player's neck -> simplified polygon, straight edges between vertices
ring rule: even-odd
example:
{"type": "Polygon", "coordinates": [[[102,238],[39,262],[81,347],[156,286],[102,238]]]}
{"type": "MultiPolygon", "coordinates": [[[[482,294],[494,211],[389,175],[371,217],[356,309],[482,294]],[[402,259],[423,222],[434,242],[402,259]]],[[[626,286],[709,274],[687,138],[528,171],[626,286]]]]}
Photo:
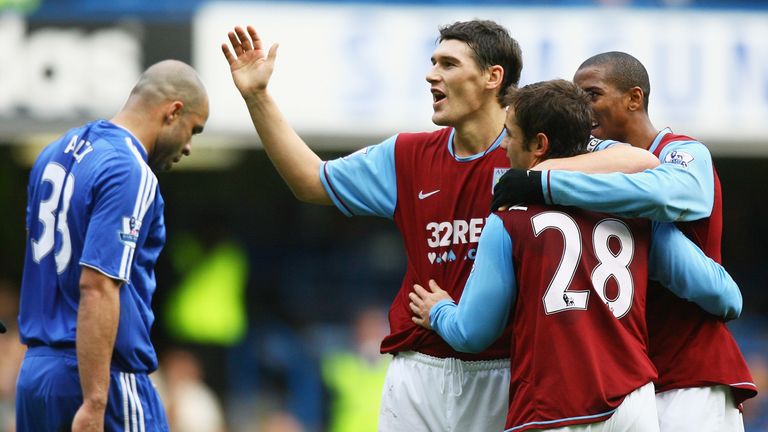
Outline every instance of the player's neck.
{"type": "Polygon", "coordinates": [[[139,141],[148,155],[152,153],[156,135],[149,126],[149,120],[143,116],[127,110],[123,110],[109,120],[114,124],[119,126],[131,132],[139,141]]]}
{"type": "Polygon", "coordinates": [[[506,112],[501,108],[497,106],[497,108],[479,113],[475,118],[462,124],[455,126],[455,131],[453,144],[454,148],[454,154],[458,157],[467,157],[481,153],[487,150],[496,140],[503,129],[506,112]]]}
{"type": "Polygon", "coordinates": [[[634,146],[645,150],[649,149],[659,132],[653,125],[647,117],[646,117],[631,127],[626,137],[625,141],[634,146]]]}

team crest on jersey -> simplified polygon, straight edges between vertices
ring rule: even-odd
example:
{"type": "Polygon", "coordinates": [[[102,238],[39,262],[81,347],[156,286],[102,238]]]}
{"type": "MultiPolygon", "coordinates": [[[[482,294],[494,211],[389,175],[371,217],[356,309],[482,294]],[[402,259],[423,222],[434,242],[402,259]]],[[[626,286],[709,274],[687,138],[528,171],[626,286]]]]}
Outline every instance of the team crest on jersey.
{"type": "Polygon", "coordinates": [[[135,247],[137,242],[141,225],[141,221],[138,220],[134,217],[123,217],[122,229],[119,233],[120,240],[125,244],[131,247],[135,247]]]}
{"type": "Polygon", "coordinates": [[[689,164],[695,159],[691,154],[685,152],[679,151],[673,151],[667,155],[664,160],[664,163],[669,163],[679,165],[684,168],[688,168],[689,164]]]}
{"type": "Polygon", "coordinates": [[[502,175],[507,172],[509,168],[494,168],[493,171],[491,190],[492,193],[495,187],[502,175]]]}

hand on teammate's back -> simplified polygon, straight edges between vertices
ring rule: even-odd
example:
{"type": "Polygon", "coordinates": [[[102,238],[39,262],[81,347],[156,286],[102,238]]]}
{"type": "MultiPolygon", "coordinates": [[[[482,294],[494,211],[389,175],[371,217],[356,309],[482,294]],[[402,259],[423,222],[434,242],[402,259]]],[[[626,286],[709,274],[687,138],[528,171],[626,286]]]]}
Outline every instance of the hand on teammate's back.
{"type": "Polygon", "coordinates": [[[544,203],[544,197],[541,184],[541,171],[517,169],[511,168],[501,177],[495,186],[490,211],[502,210],[514,205],[521,204],[540,204],[544,203]]]}

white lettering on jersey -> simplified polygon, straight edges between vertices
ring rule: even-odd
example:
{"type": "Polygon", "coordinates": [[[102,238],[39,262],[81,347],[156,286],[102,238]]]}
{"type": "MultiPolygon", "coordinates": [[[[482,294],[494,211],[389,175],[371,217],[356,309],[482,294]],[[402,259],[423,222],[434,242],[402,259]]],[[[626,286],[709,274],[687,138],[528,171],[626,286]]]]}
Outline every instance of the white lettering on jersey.
{"type": "Polygon", "coordinates": [[[695,159],[691,154],[685,152],[679,151],[673,151],[667,155],[664,160],[664,163],[667,163],[679,165],[684,168],[688,168],[689,164],[695,159]]]}
{"type": "Polygon", "coordinates": [[[72,156],[75,158],[78,163],[89,153],[94,150],[91,143],[85,140],[78,140],[78,136],[74,135],[64,150],[64,153],[67,154],[73,152],[72,156]]]}
{"type": "MultiPolygon", "coordinates": [[[[456,245],[472,243],[478,243],[483,226],[485,222],[485,218],[473,218],[468,221],[464,220],[459,220],[439,222],[431,222],[426,225],[426,229],[429,235],[427,239],[428,248],[449,247],[456,245]]],[[[456,261],[457,257],[454,251],[450,249],[441,251],[431,251],[426,255],[431,264],[456,261]]],[[[475,260],[476,248],[472,248],[468,252],[466,256],[460,258],[464,259],[475,260]]]]}

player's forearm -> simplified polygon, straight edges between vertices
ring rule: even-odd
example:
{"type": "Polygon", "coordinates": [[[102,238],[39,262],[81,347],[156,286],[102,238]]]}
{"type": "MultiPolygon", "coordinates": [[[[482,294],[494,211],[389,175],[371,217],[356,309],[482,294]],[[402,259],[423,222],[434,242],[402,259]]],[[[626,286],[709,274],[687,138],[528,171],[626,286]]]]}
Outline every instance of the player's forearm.
{"type": "Polygon", "coordinates": [[[105,407],[107,402],[110,378],[110,366],[119,320],[119,283],[87,267],[83,267],[83,271],[80,282],[80,299],[78,309],[76,340],[78,366],[84,403],[100,407],[105,407]]]}
{"type": "Polygon", "coordinates": [[[738,285],[722,266],[708,257],[689,239],[671,223],[655,223],[652,244],[649,256],[649,278],[656,281],[679,297],[695,303],[709,313],[728,320],[737,318],[741,313],[743,301],[738,285]]]}
{"type": "Polygon", "coordinates": [[[671,172],[676,169],[663,164],[656,168],[639,173],[629,175],[620,173],[587,175],[579,172],[553,171],[548,175],[542,175],[542,186],[547,204],[574,206],[589,210],[614,214],[626,217],[642,217],[661,222],[691,221],[707,217],[712,213],[712,191],[705,193],[700,182],[693,176],[671,172]]]}
{"type": "Polygon", "coordinates": [[[299,200],[312,203],[329,205],[333,203],[321,183],[318,173],[322,161],[295,132],[289,124],[270,95],[265,91],[247,96],[245,100],[253,123],[268,156],[281,176],[299,200]]]}
{"type": "Polygon", "coordinates": [[[565,158],[549,159],[535,166],[534,169],[541,170],[565,170],[596,174],[617,172],[631,174],[654,168],[660,164],[658,158],[648,151],[628,145],[614,145],[608,149],[565,158]]]}

